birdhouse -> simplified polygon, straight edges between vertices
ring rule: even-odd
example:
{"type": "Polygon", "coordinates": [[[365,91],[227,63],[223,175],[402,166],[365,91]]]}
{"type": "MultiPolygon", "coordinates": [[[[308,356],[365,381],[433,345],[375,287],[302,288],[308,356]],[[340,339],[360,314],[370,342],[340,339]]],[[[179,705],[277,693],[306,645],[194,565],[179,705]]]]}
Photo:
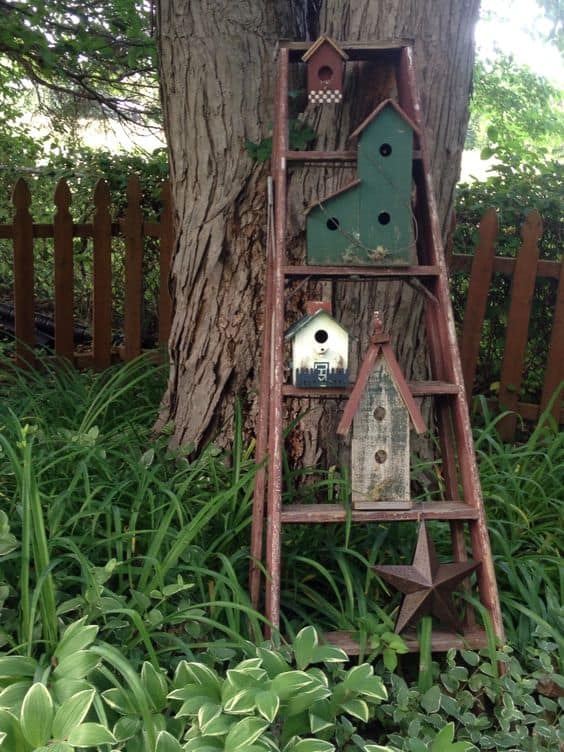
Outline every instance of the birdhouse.
{"type": "Polygon", "coordinates": [[[350,136],[358,140],[357,159],[358,178],[339,190],[311,206],[307,211],[307,262],[316,265],[410,265],[415,253],[415,241],[411,205],[413,142],[418,129],[395,102],[388,99],[380,104],[350,136]]]}
{"type": "Polygon", "coordinates": [[[332,387],[348,387],[348,358],[349,336],[345,329],[331,316],[330,305],[322,302],[310,302],[307,306],[307,315],[295,323],[285,334],[285,339],[292,342],[292,382],[294,386],[305,388],[332,387]]]}
{"type": "Polygon", "coordinates": [[[344,69],[344,64],[348,57],[344,52],[333,40],[326,36],[321,36],[307,51],[301,59],[307,63],[307,77],[308,99],[310,104],[338,103],[342,101],[344,69]]]}
{"type": "Polygon", "coordinates": [[[391,348],[389,336],[383,333],[381,322],[376,314],[374,321],[375,330],[356,382],[336,432],[345,435],[353,422],[353,433],[351,447],[352,504],[355,509],[406,509],[412,506],[410,495],[410,454],[409,445],[410,423],[419,434],[425,431],[425,423],[418,407],[415,402],[391,348]]]}

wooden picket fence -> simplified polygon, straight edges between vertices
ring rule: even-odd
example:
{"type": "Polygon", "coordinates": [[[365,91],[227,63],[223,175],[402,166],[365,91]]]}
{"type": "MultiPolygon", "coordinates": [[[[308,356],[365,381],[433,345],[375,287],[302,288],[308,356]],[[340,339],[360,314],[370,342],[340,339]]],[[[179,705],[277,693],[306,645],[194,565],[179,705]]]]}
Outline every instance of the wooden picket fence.
{"type": "Polygon", "coordinates": [[[560,261],[539,260],[539,241],[542,235],[542,218],[537,210],[528,213],[523,224],[521,234],[522,242],[515,258],[496,256],[496,240],[499,229],[496,209],[489,209],[483,216],[479,226],[479,241],[473,255],[452,253],[452,243],[449,244],[448,262],[450,271],[466,271],[471,273],[460,343],[463,372],[468,400],[472,395],[482,331],[493,272],[498,272],[512,277],[509,311],[498,397],[499,407],[513,411],[499,423],[501,436],[508,441],[514,438],[519,415],[527,420],[536,421],[559,389],[559,393],[554,399],[551,412],[559,423],[564,423],[564,412],[562,405],[564,374],[564,258],[560,261]],[[526,349],[536,278],[551,278],[557,280],[558,287],[540,405],[520,401],[519,397],[523,376],[526,349]]]}
{"type": "MultiPolygon", "coordinates": [[[[58,183],[54,196],[56,211],[52,223],[35,224],[30,213],[31,195],[26,182],[20,178],[13,191],[14,216],[11,224],[0,224],[0,239],[12,240],[13,253],[16,356],[18,364],[33,364],[35,340],[34,260],[34,240],[52,237],[54,244],[54,348],[56,356],[65,358],[78,367],[107,368],[115,358],[128,361],[140,354],[142,349],[143,258],[145,237],[157,239],[159,249],[158,343],[168,342],[171,320],[171,301],[168,284],[174,236],[170,183],[164,182],[161,194],[162,209],[158,221],[146,221],[141,206],[141,191],[138,178],[131,176],[126,189],[127,207],[122,217],[112,221],[110,191],[104,179],[97,183],[93,198],[94,210],[91,223],[75,223],[71,215],[71,193],[64,179],[58,183]],[[92,349],[77,352],[74,345],[73,296],[73,242],[75,238],[91,239],[93,264],[91,329],[92,349]],[[123,343],[119,348],[112,345],[112,241],[122,237],[125,247],[123,343]]],[[[460,343],[463,371],[467,394],[471,398],[488,298],[493,272],[512,276],[511,298],[498,398],[500,407],[514,411],[500,423],[501,434],[509,441],[515,436],[518,415],[529,421],[536,421],[564,380],[564,259],[560,262],[539,259],[539,243],[542,233],[542,219],[536,210],[528,214],[522,228],[522,244],[515,258],[497,256],[495,245],[499,229],[496,210],[489,209],[479,224],[479,242],[473,254],[453,253],[451,241],[446,251],[450,272],[463,271],[471,274],[460,343]],[[522,381],[529,324],[536,278],[557,279],[558,290],[540,405],[520,401],[519,394],[522,381]]],[[[563,400],[556,398],[551,411],[559,423],[564,423],[563,400]]]]}
{"type": "Polygon", "coordinates": [[[12,239],[14,280],[13,293],[17,361],[19,365],[33,364],[36,339],[34,289],[34,241],[38,238],[54,238],[54,349],[57,357],[65,358],[77,366],[103,370],[117,358],[128,361],[140,355],[142,347],[143,259],[145,238],[156,238],[159,244],[158,342],[164,344],[168,340],[171,318],[171,301],[168,284],[173,242],[173,222],[170,183],[164,182],[161,195],[162,210],[158,221],[146,221],[141,206],[142,195],[138,178],[132,175],[126,184],[127,206],[123,217],[112,221],[110,192],[106,181],[100,180],[96,185],[93,198],[94,210],[91,223],[75,223],[70,213],[71,193],[65,179],[58,182],[54,197],[56,210],[52,224],[35,224],[30,213],[31,195],[27,183],[21,178],[16,184],[12,196],[14,211],[12,224],[0,224],[0,239],[12,239]],[[73,258],[73,238],[91,238],[93,259],[92,346],[91,351],[75,352],[73,310],[74,305],[73,258]],[[124,238],[125,251],[123,345],[118,348],[112,346],[112,266],[111,262],[112,240],[118,237],[124,238]]]}

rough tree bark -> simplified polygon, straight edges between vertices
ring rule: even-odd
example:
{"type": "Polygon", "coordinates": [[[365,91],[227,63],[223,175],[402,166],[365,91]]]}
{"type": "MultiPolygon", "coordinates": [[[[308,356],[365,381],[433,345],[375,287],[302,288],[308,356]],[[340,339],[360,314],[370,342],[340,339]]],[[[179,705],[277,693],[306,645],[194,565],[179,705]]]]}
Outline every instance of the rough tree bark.
{"type": "MultiPolygon", "coordinates": [[[[172,276],[175,311],[170,341],[171,371],[159,425],[174,422],[173,443],[197,447],[229,422],[235,395],[255,391],[258,373],[264,269],[266,167],[253,163],[243,146],[246,139],[256,142],[269,134],[272,118],[276,39],[283,38],[304,39],[325,32],[339,40],[413,39],[437,198],[443,229],[448,225],[467,122],[473,62],[473,31],[480,0],[323,0],[296,0],[292,3],[278,3],[267,0],[189,0],[158,0],[158,31],[162,93],[176,211],[177,237],[172,276]]],[[[383,310],[387,328],[393,329],[397,355],[409,377],[425,376],[426,362],[420,319],[422,303],[419,294],[406,284],[383,285],[373,296],[363,286],[356,289],[335,287],[332,292],[339,318],[346,324],[353,321],[367,332],[374,307],[383,310]]],[[[305,116],[319,134],[316,148],[337,148],[386,92],[387,79],[365,68],[349,83],[344,106],[307,109],[305,116]],[[359,91],[370,83],[373,96],[360,98],[359,91]]],[[[303,251],[303,204],[325,195],[351,174],[335,179],[322,171],[309,169],[296,175],[290,197],[290,245],[297,258],[303,251]]],[[[319,459],[318,436],[331,416],[331,406],[305,421],[294,451],[306,465],[319,459]]],[[[365,348],[361,337],[357,348],[365,348]]]]}

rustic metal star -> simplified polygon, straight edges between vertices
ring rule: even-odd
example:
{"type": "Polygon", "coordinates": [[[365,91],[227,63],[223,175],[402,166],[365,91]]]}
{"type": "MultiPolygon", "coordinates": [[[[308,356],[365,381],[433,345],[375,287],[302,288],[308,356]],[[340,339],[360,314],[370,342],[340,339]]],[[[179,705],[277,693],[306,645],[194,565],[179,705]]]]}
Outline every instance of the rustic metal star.
{"type": "Polygon", "coordinates": [[[452,594],[457,584],[479,567],[481,563],[472,560],[443,564],[439,563],[434,545],[428,534],[425,523],[421,521],[414,558],[411,565],[397,566],[375,566],[375,571],[386,581],[405,594],[395,627],[395,632],[399,633],[410,623],[419,617],[430,614],[435,616],[442,622],[458,632],[462,628],[452,603],[452,594]]]}

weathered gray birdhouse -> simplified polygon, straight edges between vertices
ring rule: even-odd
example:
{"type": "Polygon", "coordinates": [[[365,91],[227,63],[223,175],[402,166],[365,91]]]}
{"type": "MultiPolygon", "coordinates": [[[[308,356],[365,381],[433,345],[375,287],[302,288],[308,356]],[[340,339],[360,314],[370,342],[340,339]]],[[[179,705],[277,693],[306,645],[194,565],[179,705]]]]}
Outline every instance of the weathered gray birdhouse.
{"type": "Polygon", "coordinates": [[[344,64],[348,57],[340,47],[330,38],[322,35],[308,50],[301,59],[307,63],[307,77],[308,99],[311,104],[337,103],[342,101],[344,69],[344,64]]]}
{"type": "Polygon", "coordinates": [[[383,333],[380,320],[375,317],[375,331],[354,387],[337,430],[338,434],[345,434],[353,422],[353,433],[351,447],[352,504],[355,509],[406,509],[412,506],[410,491],[410,425],[419,433],[426,431],[424,420],[413,398],[390,345],[389,336],[383,333]]]}
{"type": "Polygon", "coordinates": [[[346,330],[331,316],[329,304],[321,302],[310,302],[307,306],[308,314],[287,330],[284,338],[292,344],[292,382],[294,386],[304,388],[333,387],[348,387],[348,364],[349,336],[346,330]]]}

